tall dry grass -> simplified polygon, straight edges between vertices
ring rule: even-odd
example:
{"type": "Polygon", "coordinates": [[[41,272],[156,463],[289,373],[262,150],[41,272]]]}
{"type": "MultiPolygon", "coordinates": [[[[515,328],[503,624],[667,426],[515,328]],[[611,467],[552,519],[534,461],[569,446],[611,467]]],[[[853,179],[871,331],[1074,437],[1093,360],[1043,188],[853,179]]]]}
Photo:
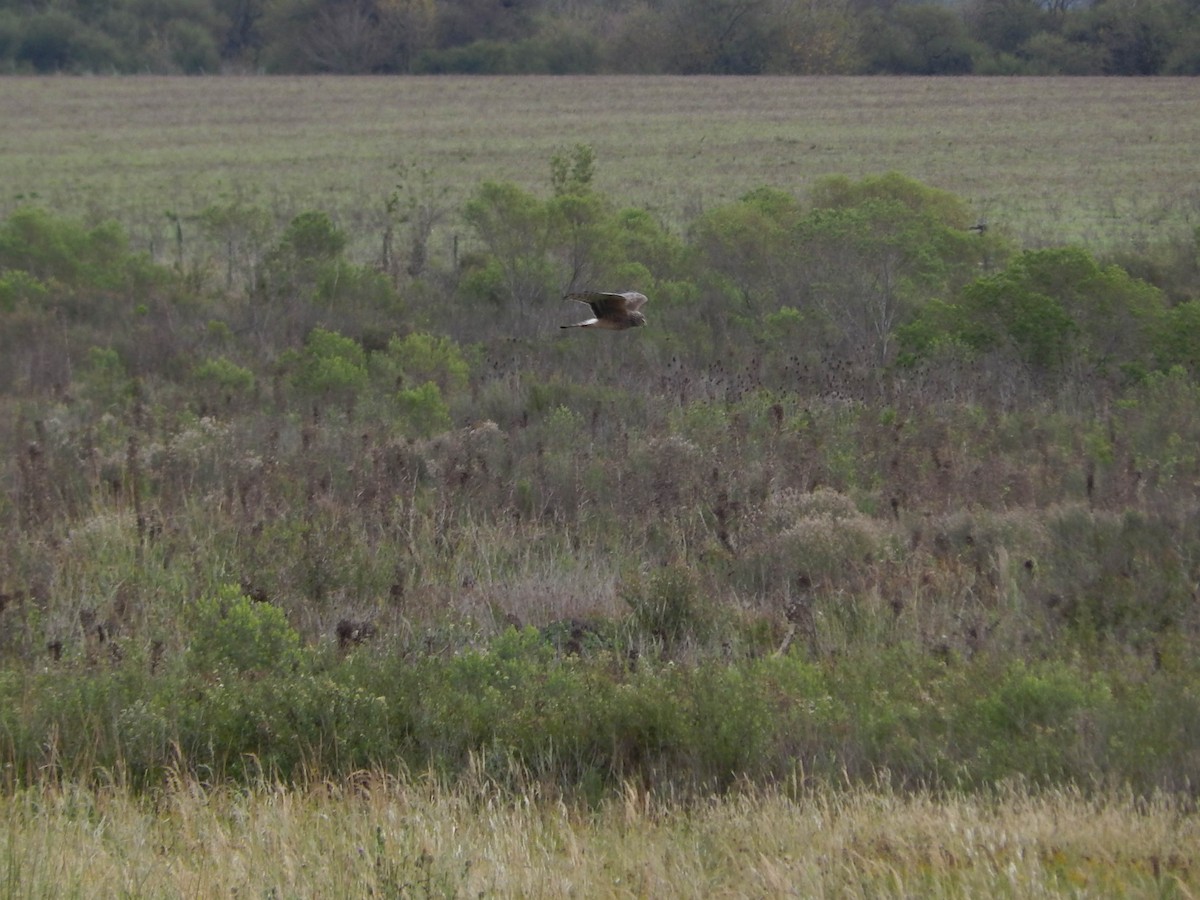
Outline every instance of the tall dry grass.
{"type": "Polygon", "coordinates": [[[650,798],[632,786],[593,809],[570,806],[533,788],[515,795],[498,791],[482,776],[449,790],[432,779],[401,779],[366,774],[349,783],[209,789],[191,780],[177,780],[159,795],[136,797],[117,786],[91,791],[69,785],[45,786],[0,797],[7,832],[0,853],[0,883],[6,896],[299,896],[742,897],[1193,896],[1200,885],[1200,820],[1177,800],[1109,795],[1090,799],[1068,789],[1035,794],[1013,786],[986,796],[904,794],[869,788],[763,789],[682,806],[650,798]]]}

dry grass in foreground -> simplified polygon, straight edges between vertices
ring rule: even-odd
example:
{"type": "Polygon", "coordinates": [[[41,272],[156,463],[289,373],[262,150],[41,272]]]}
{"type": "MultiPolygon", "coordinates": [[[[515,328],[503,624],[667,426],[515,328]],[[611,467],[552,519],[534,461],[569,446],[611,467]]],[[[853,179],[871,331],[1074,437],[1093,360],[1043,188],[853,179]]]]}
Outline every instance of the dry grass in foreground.
{"type": "Polygon", "coordinates": [[[6,896],[646,896],[1195,896],[1200,883],[1200,818],[1174,800],[1115,796],[1092,800],[1070,790],[1033,794],[1014,789],[990,798],[962,795],[945,798],[856,789],[816,791],[794,801],[779,791],[754,792],[685,807],[655,801],[633,788],[591,812],[532,794],[514,797],[492,790],[485,779],[453,789],[373,777],[355,785],[210,790],[183,782],[152,798],[140,798],[121,789],[37,788],[0,798],[7,835],[0,853],[0,883],[6,896]]]}

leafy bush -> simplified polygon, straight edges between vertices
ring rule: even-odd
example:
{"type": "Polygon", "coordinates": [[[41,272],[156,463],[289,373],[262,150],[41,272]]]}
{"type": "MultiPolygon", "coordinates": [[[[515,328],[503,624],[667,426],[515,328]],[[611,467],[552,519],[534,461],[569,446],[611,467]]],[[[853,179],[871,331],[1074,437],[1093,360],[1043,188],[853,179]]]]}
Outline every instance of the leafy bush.
{"type": "Polygon", "coordinates": [[[127,237],[116,224],[109,222],[90,229],[74,221],[58,218],[38,207],[20,207],[11,213],[0,227],[0,267],[6,270],[25,272],[60,296],[62,288],[78,289],[89,288],[107,291],[126,288],[145,281],[154,277],[155,270],[145,259],[129,251],[127,237]]]}
{"type": "Polygon", "coordinates": [[[316,327],[306,338],[304,350],[296,357],[297,366],[293,379],[295,384],[309,395],[348,397],[365,387],[368,380],[366,353],[358,343],[337,333],[316,327]]]}
{"type": "Polygon", "coordinates": [[[1116,266],[1101,267],[1086,251],[1075,248],[1028,251],[1013,259],[1003,272],[979,278],[964,287],[956,306],[930,306],[913,325],[901,331],[901,341],[917,356],[946,341],[957,341],[978,351],[1011,346],[1022,361],[1040,369],[1058,370],[1078,356],[1098,366],[1143,370],[1152,364],[1154,342],[1165,312],[1159,291],[1133,278],[1116,266]]]}
{"type": "Polygon", "coordinates": [[[192,632],[188,650],[188,664],[193,670],[201,672],[229,673],[289,671],[299,662],[300,635],[290,626],[283,611],[272,604],[253,601],[236,586],[225,584],[216,595],[198,600],[192,613],[192,632]]]}
{"type": "Polygon", "coordinates": [[[397,407],[405,424],[407,433],[413,436],[426,437],[445,431],[450,427],[449,410],[436,383],[429,381],[418,387],[400,390],[395,397],[397,407]]]}
{"type": "Polygon", "coordinates": [[[238,365],[225,357],[217,357],[204,360],[193,368],[192,377],[209,403],[215,405],[230,402],[234,396],[247,394],[253,389],[255,382],[254,374],[248,369],[238,365]]]}

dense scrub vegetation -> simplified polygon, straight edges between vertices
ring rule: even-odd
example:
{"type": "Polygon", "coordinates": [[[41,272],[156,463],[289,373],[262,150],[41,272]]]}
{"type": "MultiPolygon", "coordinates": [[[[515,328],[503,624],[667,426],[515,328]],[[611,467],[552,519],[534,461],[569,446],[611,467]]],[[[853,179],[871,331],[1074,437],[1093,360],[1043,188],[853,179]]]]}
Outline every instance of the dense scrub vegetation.
{"type": "Polygon", "coordinates": [[[9,2],[0,5],[0,71],[201,73],[228,70],[280,73],[500,73],[933,74],[1195,74],[1200,71],[1200,20],[1194,3],[1178,0],[1135,3],[1124,0],[968,0],[952,4],[840,0],[807,7],[778,0],[687,2],[680,0],[559,5],[528,0],[339,0],[331,3],[312,0],[204,0],[150,5],[134,0],[106,4],[9,2]]]}
{"type": "Polygon", "coordinates": [[[181,769],[208,779],[348,773],[365,767],[432,767],[451,776],[474,767],[597,797],[622,780],[683,792],[804,776],[970,788],[1017,776],[1037,782],[1192,790],[1200,780],[1200,605],[1200,316],[1196,235],[1115,260],[1073,247],[1025,251],[980,228],[959,198],[897,175],[823,181],[803,198],[764,187],[671,233],[643,209],[619,209],[592,189],[593,155],[583,146],[554,160],[545,194],[483,183],[461,212],[473,235],[449,260],[428,253],[433,218],[421,197],[399,198],[377,260],[350,259],[346,232],[319,210],[276,227],[265,211],[236,204],[210,208],[200,219],[208,243],[165,266],[130,251],[121,231],[22,207],[0,227],[0,485],[0,755],[9,784],[108,773],[148,786],[181,769]],[[559,331],[576,311],[559,299],[567,288],[632,287],[651,295],[649,327],[619,334],[559,331]]]}

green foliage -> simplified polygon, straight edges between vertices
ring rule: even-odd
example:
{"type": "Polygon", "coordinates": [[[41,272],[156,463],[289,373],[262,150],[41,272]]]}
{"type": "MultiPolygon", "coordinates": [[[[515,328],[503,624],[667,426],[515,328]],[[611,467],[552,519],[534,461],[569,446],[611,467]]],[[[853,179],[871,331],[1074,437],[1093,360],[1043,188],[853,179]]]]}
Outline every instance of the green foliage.
{"type": "Polygon", "coordinates": [[[867,17],[862,33],[861,51],[867,71],[873,73],[889,72],[898,74],[935,75],[969,74],[973,69],[975,58],[981,55],[981,48],[972,41],[961,15],[951,9],[933,4],[923,3],[897,6],[885,14],[878,12],[867,17]]]}
{"type": "Polygon", "coordinates": [[[115,223],[106,223],[89,229],[74,221],[58,218],[37,207],[21,207],[11,213],[0,227],[0,266],[7,270],[23,272],[47,287],[88,288],[111,290],[127,287],[133,279],[145,274],[144,261],[129,252],[127,238],[115,223]]]}
{"type": "Polygon", "coordinates": [[[319,305],[333,309],[343,309],[356,306],[367,309],[374,309],[390,312],[397,312],[400,305],[394,288],[389,278],[383,273],[338,259],[321,268],[316,274],[314,299],[319,305]]]}
{"type": "Polygon", "coordinates": [[[796,198],[768,188],[750,193],[738,203],[708,212],[693,226],[692,241],[722,287],[752,311],[773,315],[779,308],[792,308],[806,317],[813,338],[854,350],[871,363],[890,360],[893,337],[922,307],[945,297],[975,273],[981,248],[963,228],[969,218],[962,202],[953,196],[893,173],[857,181],[839,177],[826,178],[813,188],[811,208],[806,210],[796,198]]]}
{"type": "Polygon", "coordinates": [[[335,226],[326,213],[318,211],[303,212],[293,219],[281,238],[279,244],[279,250],[298,262],[327,262],[336,259],[345,248],[347,239],[345,233],[335,226]]]}
{"type": "Polygon", "coordinates": [[[130,673],[83,671],[76,676],[0,677],[0,730],[9,777],[17,783],[119,768],[137,785],[155,786],[170,767],[221,780],[347,776],[370,767],[404,765],[464,778],[482,770],[498,783],[520,787],[526,778],[594,799],[632,779],[664,793],[707,795],[750,779],[777,779],[796,775],[872,783],[884,776],[899,785],[951,787],[996,785],[1017,776],[1042,785],[1134,778],[1134,789],[1150,790],[1168,766],[1176,779],[1195,774],[1193,709],[1197,672],[1172,660],[1173,671],[1149,675],[1092,671],[1081,663],[979,660],[948,669],[907,649],[858,648],[836,661],[810,662],[793,655],[692,666],[645,664],[631,672],[603,651],[593,658],[562,658],[536,629],[506,630],[485,649],[467,649],[451,657],[356,655],[337,661],[298,648],[279,611],[224,589],[194,610],[199,631],[187,653],[187,666],[154,680],[130,673]]]}
{"type": "Polygon", "coordinates": [[[48,286],[35,276],[21,269],[13,269],[0,274],[0,312],[13,312],[20,306],[41,307],[49,293],[48,286]]]}
{"type": "Polygon", "coordinates": [[[117,43],[106,33],[81,21],[66,10],[45,9],[28,16],[21,24],[21,34],[11,51],[11,58],[18,66],[27,67],[39,73],[78,72],[108,73],[120,63],[121,57],[117,43]]]}
{"type": "MultiPolygon", "coordinates": [[[[661,227],[643,213],[617,210],[591,187],[595,168],[594,152],[587,145],[578,145],[568,154],[557,154],[551,165],[552,196],[544,201],[512,184],[485,183],[467,203],[463,214],[487,253],[471,264],[460,288],[469,299],[502,305],[513,304],[524,318],[532,309],[569,289],[608,283],[617,277],[654,277],[653,267],[674,268],[682,255],[661,227]]],[[[649,284],[627,285],[649,289],[649,284]]]]}
{"type": "Polygon", "coordinates": [[[1153,343],[1159,367],[1166,371],[1176,365],[1184,367],[1194,377],[1200,374],[1200,299],[1182,303],[1165,311],[1158,324],[1153,343]]]}
{"type": "Polygon", "coordinates": [[[925,184],[895,171],[877,176],[868,176],[856,181],[845,176],[827,176],[813,186],[811,193],[813,206],[817,208],[850,209],[872,201],[893,202],[902,205],[914,215],[928,222],[954,229],[964,228],[971,220],[969,210],[963,200],[949,192],[925,184]]]}
{"type": "Polygon", "coordinates": [[[449,430],[451,423],[448,398],[452,398],[466,387],[470,368],[459,346],[451,339],[416,331],[402,338],[391,338],[385,351],[371,354],[367,361],[372,383],[390,399],[389,407],[398,411],[404,434],[426,437],[449,430]]]}
{"type": "Polygon", "coordinates": [[[216,594],[198,599],[192,611],[192,633],[187,652],[188,665],[193,671],[206,673],[287,672],[299,662],[300,637],[290,625],[283,611],[272,604],[254,602],[236,586],[226,584],[216,594]]]}
{"type": "Polygon", "coordinates": [[[488,183],[482,186],[464,207],[464,217],[488,252],[486,265],[470,275],[464,283],[464,291],[471,297],[500,304],[515,304],[523,314],[532,305],[543,303],[550,296],[552,271],[546,256],[549,243],[549,221],[545,206],[541,201],[512,184],[488,183]]]}
{"type": "MultiPolygon", "coordinates": [[[[350,262],[342,257],[348,237],[324,212],[309,211],[294,217],[275,248],[266,254],[263,275],[258,286],[261,302],[293,329],[304,331],[316,324],[329,324],[326,318],[331,312],[344,319],[357,315],[370,317],[397,313],[401,305],[392,283],[385,274],[350,262]]],[[[236,215],[228,222],[223,215],[217,217],[220,232],[239,234],[242,226],[237,224],[242,216],[236,215]]],[[[252,231],[245,239],[253,240],[252,231]]]]}
{"type": "Polygon", "coordinates": [[[316,327],[307,337],[304,348],[297,356],[293,380],[297,387],[312,395],[323,396],[348,396],[362,389],[368,382],[366,353],[360,344],[335,332],[316,327]]]}
{"type": "Polygon", "coordinates": [[[255,387],[255,376],[252,371],[233,362],[225,356],[207,358],[193,368],[192,377],[202,398],[209,407],[231,405],[235,398],[249,396],[255,387]]]}
{"type": "Polygon", "coordinates": [[[1145,368],[1153,363],[1155,338],[1166,313],[1160,292],[1115,266],[1102,267],[1085,250],[1074,248],[1024,252],[1012,260],[1004,271],[978,278],[963,288],[957,305],[930,305],[901,335],[907,349],[918,356],[945,342],[958,342],[979,351],[1011,346],[1020,359],[1040,369],[1057,369],[1078,355],[1099,367],[1145,368]]]}
{"type": "Polygon", "coordinates": [[[264,210],[237,202],[206,206],[196,217],[202,233],[214,244],[214,254],[224,262],[226,290],[233,288],[236,275],[240,275],[243,288],[252,288],[268,241],[269,217],[264,210]]]}
{"type": "Polygon", "coordinates": [[[193,379],[218,391],[249,391],[254,385],[254,375],[250,370],[236,364],[224,357],[205,359],[193,369],[193,379]]]}
{"type": "Polygon", "coordinates": [[[414,332],[402,338],[391,338],[385,353],[372,355],[369,361],[373,376],[388,385],[419,385],[431,382],[444,394],[453,394],[466,388],[470,369],[460,347],[452,340],[446,337],[419,332],[414,332]]]}
{"type": "Polygon", "coordinates": [[[787,298],[788,285],[792,272],[788,262],[796,254],[791,234],[800,214],[799,204],[793,197],[777,190],[764,188],[748,194],[738,203],[711,211],[694,224],[691,238],[709,266],[735,289],[743,302],[751,306],[787,298]]]}
{"type": "Polygon", "coordinates": [[[400,390],[396,395],[396,405],[405,424],[405,432],[415,436],[426,437],[448,430],[451,424],[449,410],[436,383],[428,381],[419,386],[400,390]]]}

